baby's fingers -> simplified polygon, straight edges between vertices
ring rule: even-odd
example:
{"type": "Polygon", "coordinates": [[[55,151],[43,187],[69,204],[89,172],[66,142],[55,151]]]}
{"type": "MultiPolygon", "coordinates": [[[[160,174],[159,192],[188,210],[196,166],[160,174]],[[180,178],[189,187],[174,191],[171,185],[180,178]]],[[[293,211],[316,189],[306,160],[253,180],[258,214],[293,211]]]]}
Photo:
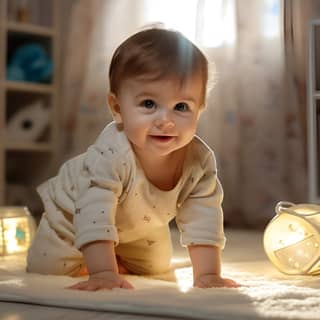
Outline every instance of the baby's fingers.
{"type": "Polygon", "coordinates": [[[106,290],[110,290],[114,288],[132,289],[134,288],[128,281],[124,280],[123,279],[122,283],[105,283],[88,281],[84,281],[68,287],[66,289],[80,290],[91,291],[106,290]]]}
{"type": "Polygon", "coordinates": [[[127,281],[125,280],[124,279],[120,287],[124,289],[134,289],[133,285],[127,281]]]}
{"type": "Polygon", "coordinates": [[[241,286],[240,284],[239,284],[235,281],[231,279],[224,279],[224,283],[226,287],[233,288],[237,288],[241,286]]]}
{"type": "MultiPolygon", "coordinates": [[[[70,289],[83,290],[89,290],[88,288],[90,287],[90,286],[88,281],[83,281],[68,287],[66,287],[66,289],[70,289]]],[[[90,290],[90,291],[94,291],[92,290],[90,290]]]]}
{"type": "Polygon", "coordinates": [[[226,278],[222,278],[222,280],[221,287],[232,288],[237,288],[241,287],[241,285],[235,281],[231,279],[226,278]]]}

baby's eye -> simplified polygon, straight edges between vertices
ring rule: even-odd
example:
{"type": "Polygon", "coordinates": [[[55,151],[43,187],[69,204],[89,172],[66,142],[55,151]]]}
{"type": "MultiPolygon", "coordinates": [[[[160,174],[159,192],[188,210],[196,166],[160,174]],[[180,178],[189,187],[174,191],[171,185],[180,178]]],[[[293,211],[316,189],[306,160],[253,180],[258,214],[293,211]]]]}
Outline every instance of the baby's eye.
{"type": "Polygon", "coordinates": [[[189,107],[187,103],[184,103],[182,102],[175,105],[175,110],[183,112],[185,112],[189,110],[189,107]]]}
{"type": "Polygon", "coordinates": [[[145,99],[147,100],[142,101],[140,105],[146,108],[147,109],[151,109],[155,107],[156,105],[154,101],[150,99],[145,99]]]}

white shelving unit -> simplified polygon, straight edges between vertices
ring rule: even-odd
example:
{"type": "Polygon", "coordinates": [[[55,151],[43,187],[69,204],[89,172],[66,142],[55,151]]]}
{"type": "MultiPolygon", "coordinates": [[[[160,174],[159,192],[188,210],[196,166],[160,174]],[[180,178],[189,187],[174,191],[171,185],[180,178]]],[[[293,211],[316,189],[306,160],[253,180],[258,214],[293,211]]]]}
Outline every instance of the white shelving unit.
{"type": "MultiPolygon", "coordinates": [[[[6,0],[0,0],[0,127],[0,205],[18,205],[14,203],[10,203],[9,199],[8,190],[11,183],[31,188],[50,175],[50,167],[55,166],[57,161],[58,145],[58,118],[59,114],[58,109],[59,89],[60,85],[59,76],[59,0],[29,0],[32,5],[27,21],[19,21],[12,16],[11,7],[14,1],[6,0]],[[10,59],[13,49],[28,43],[40,44],[46,51],[53,62],[54,67],[52,79],[46,83],[7,81],[6,76],[6,67],[10,59]],[[45,131],[41,137],[35,141],[11,141],[6,129],[11,117],[25,106],[40,99],[45,101],[50,115],[49,122],[45,131]],[[41,11],[37,12],[37,18],[33,15],[32,8],[45,8],[47,20],[42,15],[41,11]]],[[[23,204],[28,206],[28,202],[23,204]]]]}

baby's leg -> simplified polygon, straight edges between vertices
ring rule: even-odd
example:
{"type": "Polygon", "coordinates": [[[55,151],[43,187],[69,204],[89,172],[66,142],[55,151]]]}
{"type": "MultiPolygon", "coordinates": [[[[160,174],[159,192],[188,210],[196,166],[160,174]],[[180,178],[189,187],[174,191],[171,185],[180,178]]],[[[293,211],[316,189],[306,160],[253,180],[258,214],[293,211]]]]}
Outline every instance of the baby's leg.
{"type": "Polygon", "coordinates": [[[130,272],[137,274],[157,274],[167,272],[170,268],[170,263],[172,255],[172,245],[169,227],[167,225],[153,230],[150,235],[142,239],[128,243],[120,243],[115,249],[117,255],[120,263],[122,265],[130,272]]]}
{"type": "Polygon", "coordinates": [[[73,244],[73,239],[62,239],[50,225],[45,213],[42,217],[32,244],[29,249],[27,259],[27,271],[29,272],[45,274],[64,275],[77,276],[84,265],[83,257],[81,253],[73,244]]]}

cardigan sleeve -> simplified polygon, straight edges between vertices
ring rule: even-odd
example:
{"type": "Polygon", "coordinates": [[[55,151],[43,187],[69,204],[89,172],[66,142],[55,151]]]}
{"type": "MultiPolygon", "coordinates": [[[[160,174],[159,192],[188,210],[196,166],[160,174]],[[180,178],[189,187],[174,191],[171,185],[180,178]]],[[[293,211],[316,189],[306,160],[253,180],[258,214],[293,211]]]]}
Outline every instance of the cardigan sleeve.
{"type": "Polygon", "coordinates": [[[207,245],[214,245],[222,249],[225,247],[225,238],[223,228],[223,213],[221,205],[223,198],[223,192],[221,184],[217,177],[216,162],[213,154],[211,151],[204,163],[192,179],[195,180],[193,188],[186,199],[178,210],[176,219],[177,225],[180,231],[180,239],[183,246],[198,244],[207,245]]]}
{"type": "Polygon", "coordinates": [[[117,230],[115,226],[115,217],[118,203],[124,189],[127,180],[128,164],[123,156],[114,149],[109,147],[103,147],[96,145],[92,145],[88,150],[83,163],[83,167],[78,178],[78,195],[75,204],[74,222],[75,230],[75,244],[78,249],[88,243],[100,240],[113,240],[117,246],[119,240],[117,230]]]}

